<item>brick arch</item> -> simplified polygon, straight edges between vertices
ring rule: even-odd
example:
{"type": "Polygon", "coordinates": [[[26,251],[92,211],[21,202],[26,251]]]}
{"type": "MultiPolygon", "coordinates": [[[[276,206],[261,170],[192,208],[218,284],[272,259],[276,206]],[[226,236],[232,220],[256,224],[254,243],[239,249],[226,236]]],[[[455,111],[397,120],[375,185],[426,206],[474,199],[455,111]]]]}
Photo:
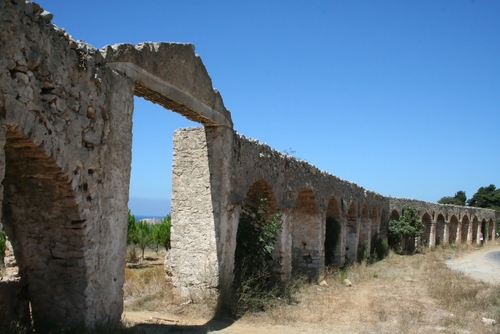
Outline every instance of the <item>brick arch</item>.
{"type": "Polygon", "coordinates": [[[325,256],[325,266],[340,266],[342,263],[342,244],[343,227],[341,221],[340,211],[339,204],[335,196],[331,196],[329,202],[328,202],[326,218],[325,229],[325,240],[324,244],[325,256]]]}
{"type": "Polygon", "coordinates": [[[46,152],[23,134],[19,128],[9,127],[6,132],[5,157],[4,197],[2,207],[5,230],[12,243],[27,297],[31,303],[33,320],[36,327],[60,325],[70,319],[73,323],[84,322],[83,315],[80,310],[80,306],[85,304],[87,284],[87,268],[83,250],[85,246],[89,223],[80,216],[76,195],[70,184],[68,176],[46,152]]]}
{"type": "Polygon", "coordinates": [[[390,220],[399,220],[400,218],[400,214],[398,210],[395,209],[391,211],[390,220]]]}
{"type": "Polygon", "coordinates": [[[317,274],[320,266],[320,261],[322,246],[321,223],[315,195],[311,189],[307,188],[303,188],[299,192],[292,214],[292,273],[304,273],[311,277],[317,274]]]}
{"type": "Polygon", "coordinates": [[[466,213],[462,218],[461,231],[461,242],[464,243],[469,242],[470,228],[471,227],[469,219],[466,213]]]}
{"type": "Polygon", "coordinates": [[[266,201],[267,209],[270,214],[277,212],[279,208],[277,200],[274,192],[272,188],[267,181],[263,179],[259,179],[251,185],[246,193],[244,204],[255,206],[259,204],[259,199],[265,199],[266,201]]]}

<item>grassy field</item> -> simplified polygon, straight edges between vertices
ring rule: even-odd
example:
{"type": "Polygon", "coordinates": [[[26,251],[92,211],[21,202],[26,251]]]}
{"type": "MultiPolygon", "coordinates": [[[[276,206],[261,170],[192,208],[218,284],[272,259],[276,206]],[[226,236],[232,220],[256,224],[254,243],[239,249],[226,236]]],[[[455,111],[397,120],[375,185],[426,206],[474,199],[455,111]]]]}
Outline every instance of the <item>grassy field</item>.
{"type": "MultiPolygon", "coordinates": [[[[409,256],[403,256],[392,253],[384,260],[371,265],[358,264],[344,270],[330,269],[319,278],[318,282],[324,280],[328,286],[297,280],[299,285],[291,301],[277,300],[269,304],[264,312],[248,313],[220,332],[229,333],[265,333],[272,332],[301,333],[492,333],[500,332],[500,327],[482,324],[482,317],[500,320],[500,287],[472,279],[459,272],[450,270],[445,263],[447,257],[469,253],[467,247],[455,249],[447,248],[409,256]],[[345,277],[352,282],[351,288],[344,284],[345,277]]],[[[199,324],[213,317],[216,300],[189,301],[174,296],[170,286],[163,273],[162,253],[150,257],[140,266],[129,264],[126,270],[125,297],[125,309],[130,312],[150,312],[152,319],[168,319],[177,325],[199,324]]],[[[163,322],[170,333],[176,328],[163,322]]],[[[199,332],[189,331],[189,327],[182,327],[182,332],[199,332]]]]}

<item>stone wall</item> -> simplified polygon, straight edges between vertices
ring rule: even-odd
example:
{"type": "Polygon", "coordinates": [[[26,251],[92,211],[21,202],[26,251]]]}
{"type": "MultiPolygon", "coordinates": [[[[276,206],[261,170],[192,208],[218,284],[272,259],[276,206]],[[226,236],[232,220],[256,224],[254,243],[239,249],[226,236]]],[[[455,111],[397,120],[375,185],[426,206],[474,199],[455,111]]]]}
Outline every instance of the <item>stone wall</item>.
{"type": "Polygon", "coordinates": [[[482,244],[480,238],[482,233],[485,244],[496,239],[497,227],[497,222],[500,217],[500,212],[489,209],[451,205],[444,205],[411,199],[397,198],[390,198],[390,211],[391,217],[396,218],[400,216],[405,207],[412,206],[417,209],[421,219],[424,223],[424,234],[416,241],[420,246],[429,247],[433,247],[438,245],[466,243],[482,244]]]}
{"type": "Polygon", "coordinates": [[[285,281],[298,272],[314,277],[328,265],[340,266],[357,258],[361,251],[369,250],[374,237],[387,238],[388,218],[397,218],[408,204],[417,207],[426,226],[425,233],[417,242],[429,246],[456,242],[478,242],[482,232],[487,242],[495,238],[498,212],[484,209],[446,206],[412,200],[389,198],[358,186],[234,132],[231,118],[192,44],[150,43],[108,46],[100,50],[74,40],[62,29],[51,24],[52,15],[35,3],[21,0],[0,1],[0,193],[2,226],[12,244],[20,276],[0,283],[0,311],[3,323],[25,317],[26,303],[31,302],[33,325],[42,331],[46,326],[64,328],[79,325],[90,327],[119,321],[122,313],[129,182],[130,177],[133,95],[138,95],[201,123],[205,127],[178,130],[174,136],[172,215],[172,248],[166,259],[167,271],[179,293],[194,297],[224,291],[232,283],[238,224],[242,207],[261,198],[268,199],[270,213],[281,213],[282,229],[274,255],[281,261],[274,271],[285,281]]]}
{"type": "Polygon", "coordinates": [[[119,321],[122,310],[123,296],[122,291],[125,247],[126,221],[131,153],[131,125],[134,83],[105,66],[98,50],[73,40],[65,31],[51,24],[52,15],[34,3],[21,1],[0,1],[0,161],[0,178],[2,182],[2,222],[8,237],[12,242],[20,272],[22,289],[27,291],[24,297],[31,302],[33,319],[36,327],[48,326],[90,325],[119,321]]]}

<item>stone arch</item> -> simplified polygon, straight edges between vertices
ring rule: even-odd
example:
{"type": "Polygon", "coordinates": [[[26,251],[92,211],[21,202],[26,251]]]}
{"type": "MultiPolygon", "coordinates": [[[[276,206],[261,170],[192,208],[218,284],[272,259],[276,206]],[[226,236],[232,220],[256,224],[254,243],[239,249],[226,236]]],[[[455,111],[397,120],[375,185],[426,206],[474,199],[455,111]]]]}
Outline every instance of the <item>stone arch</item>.
{"type": "Polygon", "coordinates": [[[340,266],[342,263],[343,257],[342,259],[343,242],[342,244],[343,227],[341,222],[339,205],[336,198],[333,196],[329,199],[326,216],[325,235],[324,250],[325,248],[325,266],[340,266]]]}
{"type": "Polygon", "coordinates": [[[461,241],[462,243],[469,242],[470,228],[471,227],[469,219],[467,215],[464,215],[462,218],[461,231],[461,241]]]}
{"type": "MultiPolygon", "coordinates": [[[[256,181],[249,187],[242,205],[242,211],[249,214],[245,216],[258,214],[267,222],[271,221],[279,209],[278,203],[272,188],[263,178],[256,181]]],[[[283,274],[282,266],[283,264],[282,257],[282,246],[278,239],[273,252],[274,266],[273,271],[278,278],[283,274]]],[[[235,257],[234,270],[237,270],[242,263],[237,263],[236,260],[238,254],[246,256],[245,252],[245,248],[242,248],[241,242],[244,242],[246,236],[238,234],[240,226],[241,220],[238,223],[236,238],[235,257]]]]}
{"type": "Polygon", "coordinates": [[[364,203],[361,208],[361,213],[359,227],[359,234],[358,239],[359,237],[358,246],[358,256],[364,256],[359,252],[369,252],[370,248],[370,237],[371,233],[370,230],[371,226],[370,222],[368,206],[364,203]]]}
{"type": "Polygon", "coordinates": [[[388,233],[388,223],[385,209],[382,209],[380,217],[379,226],[379,234],[380,238],[385,239],[387,239],[388,233]]]}
{"type": "Polygon", "coordinates": [[[455,244],[460,241],[460,236],[458,233],[458,220],[456,216],[454,215],[453,214],[450,218],[448,225],[449,225],[449,244],[455,244]]]}
{"type": "Polygon", "coordinates": [[[378,208],[375,206],[373,206],[371,213],[371,238],[373,238],[377,235],[379,234],[380,222],[380,221],[378,218],[378,208]]]}
{"type": "Polygon", "coordinates": [[[444,214],[439,213],[436,219],[436,246],[441,244],[444,243],[445,243],[445,235],[446,237],[445,230],[445,219],[443,215],[444,214]]]}
{"type": "Polygon", "coordinates": [[[400,215],[398,211],[395,209],[391,211],[390,220],[398,220],[400,219],[400,215]]]}
{"type": "Polygon", "coordinates": [[[346,242],[345,257],[347,261],[354,261],[356,258],[358,243],[358,224],[359,226],[357,208],[356,203],[352,202],[349,207],[346,214],[346,242]]]}
{"type": "Polygon", "coordinates": [[[432,220],[431,216],[426,212],[427,213],[424,213],[421,219],[424,226],[424,229],[422,234],[420,238],[420,245],[423,246],[432,246],[434,242],[431,242],[431,238],[432,220]]]}
{"type": "Polygon", "coordinates": [[[292,218],[292,274],[297,273],[301,273],[306,274],[310,277],[315,276],[320,268],[320,258],[323,251],[322,247],[321,228],[320,230],[321,222],[319,212],[315,196],[312,190],[308,188],[303,188],[299,193],[296,203],[293,209],[292,218]]]}
{"type": "Polygon", "coordinates": [[[483,218],[481,222],[481,227],[479,233],[479,239],[478,237],[479,244],[481,244],[485,242],[487,240],[488,236],[488,224],[485,218],[483,218]],[[484,240],[480,240],[480,237],[484,238],[482,239],[484,240]]]}
{"type": "MultiPolygon", "coordinates": [[[[87,235],[93,235],[88,222],[80,216],[77,197],[66,174],[58,165],[43,149],[25,136],[19,128],[9,127],[6,132],[5,155],[5,176],[3,180],[4,196],[2,205],[3,221],[6,233],[11,241],[19,268],[24,292],[31,305],[34,327],[56,326],[70,323],[75,324],[83,324],[86,320],[82,308],[86,304],[88,279],[85,252],[87,235]]],[[[93,200],[89,195],[84,200],[89,202],[93,200]]],[[[81,188],[89,187],[86,183],[81,188]]]]}
{"type": "Polygon", "coordinates": [[[479,221],[476,215],[473,216],[472,224],[471,237],[470,241],[472,244],[477,243],[478,239],[479,229],[479,221]]]}

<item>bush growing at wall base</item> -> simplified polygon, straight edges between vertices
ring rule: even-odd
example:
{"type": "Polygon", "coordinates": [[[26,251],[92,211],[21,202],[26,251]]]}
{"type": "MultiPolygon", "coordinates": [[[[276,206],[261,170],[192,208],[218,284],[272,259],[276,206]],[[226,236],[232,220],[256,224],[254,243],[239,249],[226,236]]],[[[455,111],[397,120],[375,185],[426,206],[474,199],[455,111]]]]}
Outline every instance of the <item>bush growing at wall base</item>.
{"type": "Polygon", "coordinates": [[[414,239],[422,235],[423,234],[424,226],[418,215],[417,209],[411,206],[404,208],[403,213],[399,220],[391,220],[388,227],[389,231],[389,243],[397,252],[404,253],[412,253],[414,250],[414,239]]]}
{"type": "Polygon", "coordinates": [[[4,262],[6,247],[6,236],[4,232],[2,231],[0,231],[0,267],[2,267],[4,266],[4,262]]]}
{"type": "Polygon", "coordinates": [[[280,214],[268,214],[268,205],[266,199],[259,199],[258,203],[244,206],[241,211],[237,235],[237,245],[235,253],[235,262],[233,288],[234,289],[235,305],[232,305],[232,314],[239,316],[248,311],[257,311],[264,310],[270,301],[278,297],[279,293],[276,283],[273,276],[273,268],[275,264],[275,259],[273,259],[273,252],[277,239],[282,227],[280,214]]]}

